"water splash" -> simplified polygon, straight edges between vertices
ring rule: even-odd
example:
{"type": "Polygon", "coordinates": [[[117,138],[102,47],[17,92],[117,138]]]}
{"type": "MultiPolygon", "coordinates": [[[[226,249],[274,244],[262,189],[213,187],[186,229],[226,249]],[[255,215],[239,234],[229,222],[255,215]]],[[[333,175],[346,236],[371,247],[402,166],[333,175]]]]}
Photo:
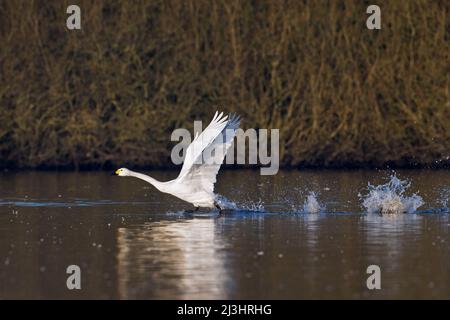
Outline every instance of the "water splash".
{"type": "MultiPolygon", "coordinates": [[[[314,191],[310,191],[306,197],[305,201],[304,201],[303,205],[294,204],[291,200],[287,201],[290,206],[292,214],[293,213],[301,213],[314,214],[325,211],[325,206],[319,203],[319,202],[317,198],[318,194],[314,191]]],[[[304,192],[299,192],[302,193],[304,192]]]]}
{"type": "Polygon", "coordinates": [[[216,201],[219,206],[223,209],[236,210],[238,209],[238,207],[235,202],[232,201],[221,195],[216,195],[216,201]]]}
{"type": "Polygon", "coordinates": [[[239,206],[240,211],[241,210],[244,210],[258,212],[264,212],[265,210],[265,208],[263,203],[260,199],[258,202],[250,202],[239,206]]]}
{"type": "Polygon", "coordinates": [[[440,193],[438,200],[438,202],[442,207],[441,211],[446,212],[450,212],[449,203],[450,193],[450,189],[443,189],[440,193]]]}
{"type": "Polygon", "coordinates": [[[390,176],[390,180],[385,184],[374,186],[369,183],[368,186],[369,193],[364,196],[359,195],[361,200],[363,201],[362,204],[368,213],[384,213],[388,214],[407,213],[411,213],[424,204],[423,198],[415,193],[413,195],[409,196],[404,195],[405,191],[410,187],[410,182],[407,180],[401,180],[394,174],[390,176]]]}
{"type": "Polygon", "coordinates": [[[304,203],[303,208],[303,212],[308,213],[318,213],[324,210],[324,206],[322,205],[318,202],[316,193],[312,191],[312,192],[309,193],[304,203]]]}

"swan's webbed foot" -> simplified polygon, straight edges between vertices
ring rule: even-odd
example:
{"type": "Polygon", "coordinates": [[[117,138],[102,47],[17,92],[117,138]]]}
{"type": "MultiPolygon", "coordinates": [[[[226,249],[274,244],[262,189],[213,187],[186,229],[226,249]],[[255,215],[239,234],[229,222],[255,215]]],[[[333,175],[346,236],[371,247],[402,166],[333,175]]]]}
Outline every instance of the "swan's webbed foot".
{"type": "Polygon", "coordinates": [[[222,209],[223,210],[217,203],[218,202],[214,202],[214,206],[219,210],[219,215],[223,214],[222,213],[222,209]]]}

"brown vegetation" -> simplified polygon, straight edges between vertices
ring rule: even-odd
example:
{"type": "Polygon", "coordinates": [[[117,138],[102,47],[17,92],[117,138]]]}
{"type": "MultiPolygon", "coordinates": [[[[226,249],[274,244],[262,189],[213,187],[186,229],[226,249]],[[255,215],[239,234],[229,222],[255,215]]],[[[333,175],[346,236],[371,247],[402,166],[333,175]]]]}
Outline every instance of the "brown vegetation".
{"type": "Polygon", "coordinates": [[[365,26],[367,1],[230,1],[226,0],[140,1],[77,1],[82,10],[82,31],[66,30],[66,8],[71,1],[21,1],[5,0],[0,3],[0,166],[32,167],[47,166],[102,166],[106,164],[163,165],[169,163],[171,130],[178,127],[192,128],[193,119],[210,119],[216,109],[239,112],[243,119],[243,128],[280,128],[281,163],[286,166],[313,165],[318,166],[404,164],[430,164],[450,156],[450,92],[449,1],[382,1],[382,30],[370,31],[365,26]]]}

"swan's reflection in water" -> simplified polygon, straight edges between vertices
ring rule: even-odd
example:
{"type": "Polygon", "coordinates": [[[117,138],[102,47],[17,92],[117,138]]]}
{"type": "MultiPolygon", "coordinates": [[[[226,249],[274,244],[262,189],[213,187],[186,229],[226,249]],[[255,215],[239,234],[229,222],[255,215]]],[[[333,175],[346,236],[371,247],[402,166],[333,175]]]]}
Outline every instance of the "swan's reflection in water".
{"type": "Polygon", "coordinates": [[[225,265],[225,249],[226,245],[220,233],[215,232],[215,223],[213,218],[197,218],[189,220],[176,220],[151,222],[119,228],[117,232],[118,254],[117,268],[119,283],[119,298],[129,298],[188,299],[203,299],[226,298],[226,288],[229,278],[225,265]]]}

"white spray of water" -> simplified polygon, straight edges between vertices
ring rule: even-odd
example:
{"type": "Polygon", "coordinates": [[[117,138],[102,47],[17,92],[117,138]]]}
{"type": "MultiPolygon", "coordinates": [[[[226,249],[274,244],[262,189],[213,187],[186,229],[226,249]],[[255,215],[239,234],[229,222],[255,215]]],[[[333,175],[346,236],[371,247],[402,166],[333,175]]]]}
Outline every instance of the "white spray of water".
{"type": "Polygon", "coordinates": [[[308,213],[318,213],[324,210],[324,207],[318,202],[316,193],[314,192],[310,192],[307,197],[304,203],[303,208],[303,212],[308,213]]]}
{"type": "Polygon", "coordinates": [[[448,202],[450,197],[450,189],[443,189],[440,193],[439,200],[438,198],[438,202],[442,207],[442,209],[441,210],[445,212],[449,212],[450,210],[448,202]]]}
{"type": "Polygon", "coordinates": [[[219,206],[223,209],[236,210],[238,209],[238,207],[235,202],[229,200],[223,196],[220,195],[216,195],[216,201],[219,206]]]}
{"type": "Polygon", "coordinates": [[[374,186],[369,183],[368,186],[369,193],[364,196],[360,196],[361,200],[364,200],[362,204],[368,213],[385,213],[389,214],[404,213],[411,213],[424,204],[422,197],[416,194],[409,196],[405,196],[404,193],[410,186],[410,182],[406,180],[402,180],[398,179],[395,174],[390,176],[390,180],[385,184],[374,186]]]}
{"type": "Polygon", "coordinates": [[[247,203],[244,205],[239,207],[241,208],[241,209],[250,211],[259,212],[264,212],[265,210],[263,202],[260,200],[257,202],[253,202],[247,203]]]}
{"type": "Polygon", "coordinates": [[[243,204],[237,204],[221,195],[217,195],[216,197],[216,201],[219,206],[223,209],[228,210],[242,210],[246,211],[263,212],[265,211],[265,209],[262,201],[260,200],[257,202],[253,202],[249,201],[243,204]]]}

